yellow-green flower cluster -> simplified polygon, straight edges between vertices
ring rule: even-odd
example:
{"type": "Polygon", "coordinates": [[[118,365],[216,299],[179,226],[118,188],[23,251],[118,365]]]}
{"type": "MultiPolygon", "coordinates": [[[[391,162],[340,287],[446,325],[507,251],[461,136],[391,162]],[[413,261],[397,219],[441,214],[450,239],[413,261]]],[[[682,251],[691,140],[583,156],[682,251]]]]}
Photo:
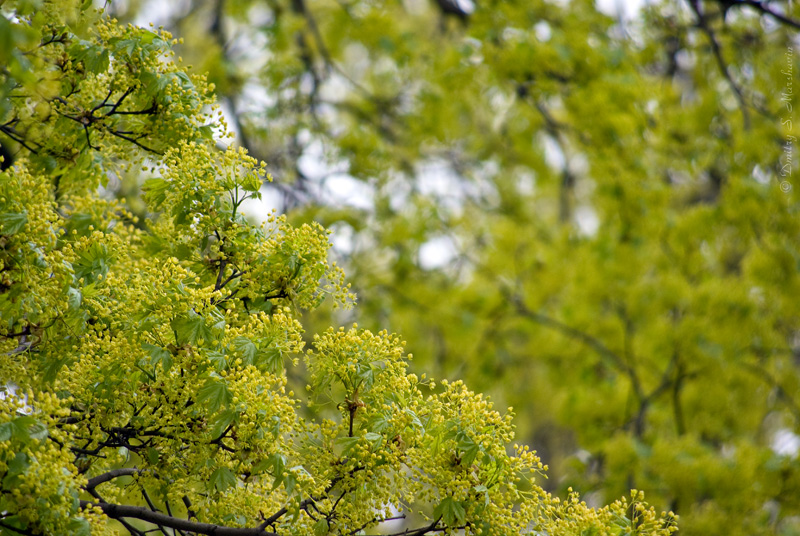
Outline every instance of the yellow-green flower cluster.
{"type": "Polygon", "coordinates": [[[644,503],[644,492],[632,490],[629,498],[624,497],[607,506],[597,509],[588,507],[585,502],[581,501],[579,495],[570,488],[568,497],[565,501],[550,496],[546,497],[545,507],[540,508],[539,529],[549,534],[557,534],[567,536],[582,536],[588,534],[600,536],[613,536],[619,534],[645,534],[657,536],[668,536],[676,532],[678,517],[671,512],[660,514],[644,503]]]}
{"type": "Polygon", "coordinates": [[[58,419],[68,415],[69,411],[55,394],[30,390],[24,393],[18,391],[14,394],[6,392],[0,401],[0,508],[4,512],[3,523],[7,526],[37,526],[49,534],[104,534],[105,519],[102,514],[91,510],[79,511],[76,505],[80,487],[87,482],[72,462],[73,458],[65,443],[70,434],[58,419]]]}

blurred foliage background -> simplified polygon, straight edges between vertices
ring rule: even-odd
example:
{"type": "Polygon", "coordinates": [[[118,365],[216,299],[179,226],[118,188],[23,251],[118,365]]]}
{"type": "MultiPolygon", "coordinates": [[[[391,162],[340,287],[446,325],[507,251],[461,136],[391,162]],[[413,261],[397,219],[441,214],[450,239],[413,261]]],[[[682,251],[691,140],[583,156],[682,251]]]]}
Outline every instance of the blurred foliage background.
{"type": "MultiPolygon", "coordinates": [[[[672,509],[681,516],[681,535],[800,534],[800,212],[798,77],[800,3],[791,1],[695,0],[645,3],[618,16],[586,0],[383,0],[186,0],[171,3],[129,0],[109,2],[105,9],[124,22],[161,24],[186,41],[176,49],[195,72],[207,72],[239,143],[268,165],[275,182],[264,186],[264,197],[296,222],[316,220],[333,230],[332,241],[361,304],[348,318],[331,311],[307,319],[310,327],[349,322],[402,334],[415,358],[411,368],[438,378],[460,379],[516,410],[519,441],[533,446],[550,466],[548,488],[561,493],[570,485],[597,505],[639,488],[658,509],[672,509]]],[[[134,174],[109,184],[119,196],[130,195],[138,178],[134,174]]],[[[261,218],[265,208],[252,206],[253,218],[261,218]]]]}

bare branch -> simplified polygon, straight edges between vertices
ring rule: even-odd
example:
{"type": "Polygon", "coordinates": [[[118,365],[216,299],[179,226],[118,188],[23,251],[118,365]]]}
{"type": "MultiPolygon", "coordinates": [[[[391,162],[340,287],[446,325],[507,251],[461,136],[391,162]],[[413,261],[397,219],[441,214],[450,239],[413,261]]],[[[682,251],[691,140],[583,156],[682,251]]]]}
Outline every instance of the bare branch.
{"type": "Polygon", "coordinates": [[[250,528],[234,528],[213,524],[181,519],[142,507],[124,505],[102,502],[96,502],[80,500],[81,508],[100,508],[107,517],[118,520],[126,518],[138,519],[150,523],[168,528],[212,536],[277,536],[277,534],[264,531],[265,524],[250,528]]]}
{"type": "Polygon", "coordinates": [[[800,21],[788,17],[783,14],[773,10],[768,7],[765,2],[756,0],[738,0],[730,7],[742,5],[751,7],[762,14],[772,17],[781,23],[794,28],[800,30],[800,21]]]}
{"type": "Polygon", "coordinates": [[[750,129],[750,117],[747,103],[741,89],[733,79],[722,54],[721,48],[714,32],[708,24],[707,20],[700,7],[699,0],[687,0],[687,1],[697,17],[698,26],[706,35],[709,40],[710,45],[718,67],[734,94],[739,104],[743,117],[745,131],[750,129]]]}
{"type": "Polygon", "coordinates": [[[542,325],[556,330],[590,347],[602,356],[606,357],[619,368],[619,370],[627,372],[628,368],[623,359],[616,353],[611,350],[598,339],[586,333],[545,315],[530,310],[518,296],[510,296],[510,300],[515,306],[518,313],[524,317],[534,321],[542,325]]]}
{"type": "Polygon", "coordinates": [[[99,485],[121,476],[130,476],[141,472],[141,470],[135,467],[131,468],[121,468],[112,470],[108,472],[89,479],[85,488],[88,491],[94,489],[99,485]]]}
{"type": "Polygon", "coordinates": [[[422,536],[430,532],[442,532],[449,529],[446,527],[437,527],[442,517],[440,517],[434,521],[434,522],[427,526],[415,529],[407,529],[401,532],[393,533],[386,536],[422,536]]]}

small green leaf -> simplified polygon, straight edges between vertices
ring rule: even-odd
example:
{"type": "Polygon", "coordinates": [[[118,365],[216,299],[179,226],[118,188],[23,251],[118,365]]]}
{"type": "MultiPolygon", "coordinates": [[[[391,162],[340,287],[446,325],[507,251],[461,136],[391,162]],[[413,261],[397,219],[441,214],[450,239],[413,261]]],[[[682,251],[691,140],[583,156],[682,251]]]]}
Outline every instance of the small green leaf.
{"type": "Polygon", "coordinates": [[[463,525],[466,520],[466,513],[464,507],[460,502],[454,501],[452,497],[447,497],[439,503],[434,510],[434,518],[441,518],[447,526],[451,526],[463,525]]]}
{"type": "Polygon", "coordinates": [[[232,400],[232,396],[224,380],[218,380],[210,378],[198,391],[198,402],[207,404],[208,410],[213,413],[217,411],[221,406],[229,404],[232,400]]]}
{"type": "Polygon", "coordinates": [[[383,436],[380,434],[372,432],[365,433],[365,439],[372,445],[372,449],[374,450],[379,447],[380,447],[383,442],[383,436]]]}
{"type": "Polygon", "coordinates": [[[340,437],[336,439],[336,444],[342,447],[341,455],[344,456],[348,454],[357,444],[360,438],[354,437],[340,437]]]}
{"type": "Polygon", "coordinates": [[[118,39],[113,45],[115,52],[121,53],[127,56],[132,56],[134,51],[138,44],[136,40],[130,39],[118,39]]]}
{"type": "Polygon", "coordinates": [[[254,359],[258,350],[255,344],[248,338],[243,336],[239,336],[234,341],[234,346],[237,352],[242,358],[245,365],[250,365],[254,364],[254,359]]]}
{"type": "Polygon", "coordinates": [[[48,437],[48,431],[47,427],[43,424],[37,421],[29,427],[28,432],[31,439],[38,440],[44,439],[48,437]]]}
{"type": "Polygon", "coordinates": [[[329,525],[327,519],[321,518],[314,524],[313,529],[315,536],[324,536],[328,534],[329,530],[329,525]]]}
{"type": "Polygon", "coordinates": [[[8,462],[7,476],[12,477],[24,473],[30,465],[30,459],[28,455],[19,451],[12,460],[8,462]]]}
{"type": "Polygon", "coordinates": [[[78,518],[71,518],[67,526],[68,533],[73,536],[90,536],[92,531],[88,520],[84,518],[80,517],[78,518]]]}
{"type": "Polygon", "coordinates": [[[230,469],[226,467],[218,467],[212,474],[210,478],[210,484],[219,491],[222,492],[236,485],[236,477],[230,469]]]}
{"type": "Polygon", "coordinates": [[[13,424],[10,422],[6,422],[1,424],[0,425],[0,442],[10,440],[13,434],[13,424]]]}
{"type": "Polygon", "coordinates": [[[0,213],[0,233],[7,235],[12,235],[17,233],[24,227],[27,222],[27,212],[22,212],[20,213],[0,213]]]}
{"type": "Polygon", "coordinates": [[[68,305],[71,310],[79,310],[82,300],[82,295],[80,290],[71,286],[68,290],[68,305]]]}
{"type": "Polygon", "coordinates": [[[286,457],[278,452],[268,457],[267,460],[270,465],[274,479],[272,488],[273,490],[279,486],[284,480],[283,474],[286,467],[286,457]]]}
{"type": "Polygon", "coordinates": [[[271,466],[271,462],[270,458],[266,458],[259,461],[250,469],[250,473],[254,475],[258,475],[263,473],[267,471],[271,466]]]}
{"type": "Polygon", "coordinates": [[[142,187],[145,201],[154,209],[159,209],[166,199],[166,194],[171,184],[162,178],[152,178],[145,181],[142,187]]]}
{"type": "Polygon", "coordinates": [[[100,46],[87,41],[82,40],[69,48],[69,53],[76,61],[82,61],[86,70],[92,73],[97,74],[107,71],[110,63],[110,55],[108,50],[100,46]]]}
{"type": "Polygon", "coordinates": [[[293,473],[289,472],[286,476],[281,479],[288,495],[291,495],[297,483],[297,478],[293,473]]]}
{"type": "Polygon", "coordinates": [[[190,311],[186,316],[175,319],[171,324],[177,336],[177,343],[180,345],[188,343],[194,344],[200,339],[211,340],[211,331],[205,323],[205,319],[193,311],[190,311]]]}
{"type": "Polygon", "coordinates": [[[272,347],[259,352],[256,364],[260,369],[264,369],[275,374],[279,374],[283,369],[283,360],[281,351],[277,348],[272,347]]]}
{"type": "Polygon", "coordinates": [[[458,449],[463,452],[461,459],[463,465],[468,467],[473,463],[480,451],[479,445],[474,442],[469,435],[462,431],[459,431],[456,437],[458,441],[458,449]]]}
{"type": "Polygon", "coordinates": [[[12,438],[27,442],[31,437],[30,432],[32,427],[33,427],[39,423],[32,417],[27,415],[24,415],[11,420],[12,428],[12,438]]]}
{"type": "Polygon", "coordinates": [[[223,370],[227,368],[227,361],[224,353],[218,351],[212,350],[206,351],[206,355],[209,360],[214,366],[217,371],[223,370]]]}
{"type": "Polygon", "coordinates": [[[151,355],[150,364],[156,366],[161,362],[164,372],[168,372],[173,364],[173,357],[170,351],[159,346],[145,343],[141,346],[151,355]]]}
{"type": "Polygon", "coordinates": [[[239,413],[231,408],[222,412],[214,421],[211,433],[213,439],[218,439],[233,422],[238,419],[239,413]]]}

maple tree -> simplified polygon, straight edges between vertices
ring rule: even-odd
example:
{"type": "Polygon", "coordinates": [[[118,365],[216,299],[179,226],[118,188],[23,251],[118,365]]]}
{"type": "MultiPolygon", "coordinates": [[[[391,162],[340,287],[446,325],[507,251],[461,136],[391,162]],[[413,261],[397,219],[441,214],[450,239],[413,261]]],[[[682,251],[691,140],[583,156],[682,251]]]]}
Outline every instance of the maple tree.
{"type": "Polygon", "coordinates": [[[1,4],[0,132],[12,158],[0,173],[0,385],[0,534],[193,534],[228,535],[287,534],[366,534],[396,520],[404,525],[396,534],[670,534],[676,530],[676,518],[647,506],[640,491],[601,508],[590,508],[574,493],[559,501],[536,482],[546,469],[529,447],[513,446],[512,413],[495,411],[491,402],[458,381],[435,382],[408,372],[404,344],[394,335],[357,328],[322,329],[307,350],[302,316],[326,301],[349,308],[353,299],[340,268],[328,260],[329,234],[317,223],[292,224],[275,212],[254,225],[241,213],[244,202],[259,197],[266,168],[242,149],[218,147],[228,136],[205,75],[190,75],[173,56],[174,39],[166,32],[121,24],[83,3],[22,1],[1,4]],[[144,177],[141,216],[109,192],[110,182],[127,176],[144,177]],[[289,376],[300,377],[308,393],[295,394],[289,376]]]}
{"type": "MultiPolygon", "coordinates": [[[[796,94],[798,3],[701,0],[646,2],[632,20],[617,19],[599,11],[594,2],[498,1],[454,2],[387,2],[312,0],[257,2],[221,0],[188,2],[166,18],[187,40],[181,54],[210,73],[243,147],[270,164],[275,180],[262,191],[288,209],[291,222],[317,220],[334,231],[334,245],[361,299],[351,318],[375,331],[385,326],[403,334],[416,357],[411,370],[462,379],[516,409],[519,435],[550,463],[546,489],[563,494],[571,486],[601,504],[636,486],[659,508],[679,512],[683,534],[792,534],[797,532],[800,416],[798,409],[798,239],[796,94]]],[[[323,326],[342,317],[324,310],[307,319],[306,326],[323,326]]]]}

